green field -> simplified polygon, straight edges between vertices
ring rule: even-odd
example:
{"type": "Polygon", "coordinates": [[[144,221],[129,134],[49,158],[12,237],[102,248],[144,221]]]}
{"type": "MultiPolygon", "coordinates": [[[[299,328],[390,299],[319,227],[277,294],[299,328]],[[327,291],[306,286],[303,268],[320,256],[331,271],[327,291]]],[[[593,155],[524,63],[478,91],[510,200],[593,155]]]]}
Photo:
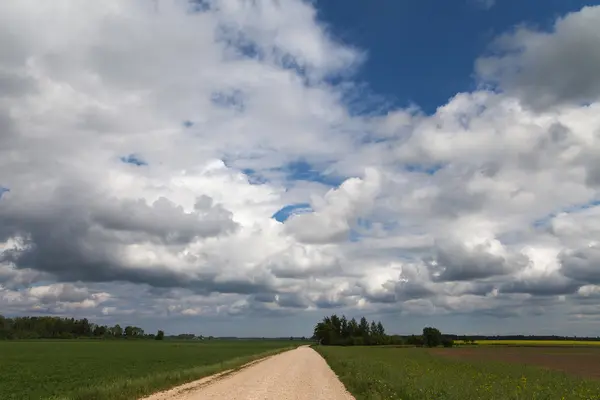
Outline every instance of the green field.
{"type": "MultiPolygon", "coordinates": [[[[600,381],[587,380],[557,372],[531,366],[490,361],[464,361],[434,355],[432,351],[422,348],[327,347],[316,347],[349,390],[359,400],[401,399],[406,400],[459,400],[474,399],[497,400],[600,400],[600,381]]],[[[460,349],[447,349],[453,351],[460,351],[460,349]]]]}
{"type": "Polygon", "coordinates": [[[187,341],[101,341],[58,340],[54,341],[0,341],[0,400],[54,399],[106,400],[121,399],[134,399],[146,394],[215,373],[222,370],[236,367],[271,352],[299,344],[291,341],[216,341],[197,342],[187,341]]]}

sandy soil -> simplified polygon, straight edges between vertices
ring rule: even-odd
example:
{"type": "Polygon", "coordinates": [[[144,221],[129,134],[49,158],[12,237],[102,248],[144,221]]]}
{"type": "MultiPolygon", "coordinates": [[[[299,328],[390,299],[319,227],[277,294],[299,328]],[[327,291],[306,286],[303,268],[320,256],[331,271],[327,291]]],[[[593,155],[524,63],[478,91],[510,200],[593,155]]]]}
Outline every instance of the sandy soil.
{"type": "Polygon", "coordinates": [[[206,400],[210,399],[245,400],[354,400],[353,396],[347,392],[343,385],[321,356],[315,351],[309,347],[300,348],[279,354],[254,363],[238,371],[232,372],[227,372],[203,379],[145,398],[145,400],[206,400]]]}

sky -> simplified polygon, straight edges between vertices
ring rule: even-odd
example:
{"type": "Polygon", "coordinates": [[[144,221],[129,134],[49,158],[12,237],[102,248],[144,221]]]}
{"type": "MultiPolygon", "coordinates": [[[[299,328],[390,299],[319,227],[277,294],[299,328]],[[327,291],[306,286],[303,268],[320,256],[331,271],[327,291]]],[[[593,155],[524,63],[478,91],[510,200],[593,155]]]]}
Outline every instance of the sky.
{"type": "Polygon", "coordinates": [[[600,318],[600,2],[585,1],[453,0],[449,1],[267,0],[108,0],[97,2],[26,0],[0,3],[0,313],[7,316],[50,315],[86,318],[101,324],[137,325],[149,331],[230,336],[309,336],[316,321],[333,313],[382,321],[390,333],[412,334],[431,324],[448,333],[597,335],[600,318]]]}

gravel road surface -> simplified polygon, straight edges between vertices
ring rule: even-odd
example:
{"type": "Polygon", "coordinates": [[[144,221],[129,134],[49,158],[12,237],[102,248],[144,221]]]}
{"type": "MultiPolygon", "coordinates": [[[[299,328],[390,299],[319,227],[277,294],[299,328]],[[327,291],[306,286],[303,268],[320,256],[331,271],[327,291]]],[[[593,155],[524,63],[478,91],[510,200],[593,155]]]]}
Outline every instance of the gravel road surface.
{"type": "Polygon", "coordinates": [[[165,392],[158,393],[144,400],[207,400],[212,399],[237,400],[354,400],[322,357],[315,351],[309,347],[301,347],[268,358],[236,372],[207,378],[178,387],[165,392]]]}

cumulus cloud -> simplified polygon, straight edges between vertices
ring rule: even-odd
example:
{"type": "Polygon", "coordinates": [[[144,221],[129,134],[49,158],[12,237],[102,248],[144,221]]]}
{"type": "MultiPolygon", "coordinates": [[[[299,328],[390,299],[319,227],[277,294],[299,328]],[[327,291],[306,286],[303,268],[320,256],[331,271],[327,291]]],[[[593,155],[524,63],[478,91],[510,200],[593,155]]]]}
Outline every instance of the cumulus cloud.
{"type": "Polygon", "coordinates": [[[465,281],[507,274],[514,272],[527,265],[527,256],[508,254],[499,241],[495,240],[487,240],[480,243],[458,243],[451,241],[441,241],[436,243],[434,255],[429,263],[434,280],[445,281],[465,281]]]}
{"type": "Polygon", "coordinates": [[[589,7],[558,19],[549,33],[521,27],[497,39],[498,54],[481,56],[476,67],[483,87],[470,93],[458,93],[430,116],[415,108],[391,110],[386,116],[357,115],[349,110],[345,97],[356,88],[351,78],[367,53],[336,41],[318,21],[313,3],[301,1],[104,1],[82,6],[76,1],[45,2],[26,0],[0,3],[0,304],[12,314],[49,313],[94,317],[104,321],[128,318],[217,319],[295,315],[313,317],[324,310],[411,315],[480,315],[489,318],[518,318],[583,305],[597,294],[598,245],[600,124],[599,77],[595,63],[598,7],[589,7]],[[271,217],[279,211],[299,204],[311,206],[281,222],[271,217]]]}
{"type": "Polygon", "coordinates": [[[91,310],[110,299],[110,294],[105,292],[90,292],[86,287],[79,287],[69,284],[58,283],[56,284],[34,286],[23,290],[12,290],[0,286],[0,300],[5,303],[8,311],[22,310],[32,312],[40,312],[57,313],[82,310],[91,310]]]}
{"type": "Polygon", "coordinates": [[[596,7],[586,7],[581,10],[559,18],[555,23],[551,32],[544,32],[525,27],[521,27],[497,40],[495,50],[498,54],[478,59],[477,70],[482,79],[499,83],[502,88],[523,98],[525,103],[538,109],[566,104],[575,104],[580,105],[596,102],[600,95],[600,78],[597,72],[600,67],[600,50],[597,45],[600,35],[597,26],[600,19],[600,9],[596,7]]]}
{"type": "Polygon", "coordinates": [[[367,215],[375,201],[381,185],[381,177],[376,169],[369,168],[365,172],[365,178],[351,178],[344,182],[339,188],[330,190],[322,199],[314,197],[312,207],[315,212],[292,215],[285,223],[287,230],[302,242],[311,243],[327,243],[345,240],[359,217],[367,215]]]}
{"type": "Polygon", "coordinates": [[[562,266],[561,269],[562,273],[566,276],[581,282],[598,284],[596,283],[600,283],[600,248],[597,246],[591,246],[574,250],[568,250],[560,254],[559,258],[562,266]]]}

